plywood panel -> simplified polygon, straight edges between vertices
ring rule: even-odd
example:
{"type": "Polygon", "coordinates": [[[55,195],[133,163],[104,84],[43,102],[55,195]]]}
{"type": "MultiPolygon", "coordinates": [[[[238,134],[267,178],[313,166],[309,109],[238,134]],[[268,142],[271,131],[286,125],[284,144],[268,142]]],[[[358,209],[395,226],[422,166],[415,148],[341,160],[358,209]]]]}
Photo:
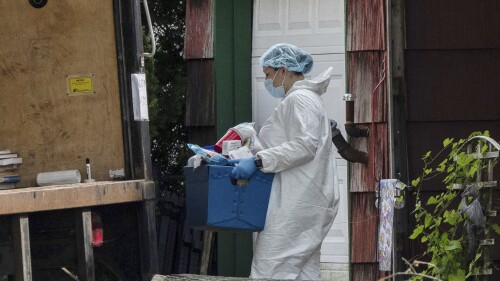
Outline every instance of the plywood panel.
{"type": "Polygon", "coordinates": [[[186,5],[186,26],[184,50],[185,59],[198,59],[213,58],[213,7],[212,0],[187,0],[186,5]]]}
{"type": "Polygon", "coordinates": [[[45,7],[38,9],[31,7],[28,1],[0,1],[0,36],[3,42],[0,46],[0,81],[2,88],[0,103],[0,126],[2,130],[0,141],[0,149],[9,149],[18,153],[24,159],[19,171],[22,178],[20,186],[35,186],[36,173],[55,170],[78,169],[83,174],[85,170],[85,158],[91,158],[94,178],[99,180],[108,179],[108,169],[124,168],[123,143],[119,92],[117,78],[117,64],[112,1],[108,0],[68,1],[49,1],[45,7]],[[66,75],[95,74],[94,87],[95,94],[80,96],[67,96],[66,75]]]}
{"type": "Polygon", "coordinates": [[[356,98],[354,104],[354,123],[367,123],[372,121],[372,94],[373,98],[374,118],[375,122],[385,122],[387,118],[386,81],[384,74],[385,61],[384,52],[377,52],[368,51],[366,52],[349,52],[347,65],[348,69],[348,87],[347,92],[353,94],[356,98]]]}
{"type": "MultiPolygon", "coordinates": [[[[366,193],[351,193],[351,202],[350,206],[351,220],[350,220],[352,232],[351,233],[352,244],[351,255],[351,262],[356,263],[377,262],[378,211],[375,207],[375,201],[376,197],[374,192],[368,192],[366,193]]],[[[375,280],[373,279],[365,279],[368,280],[375,280]]]]}
{"type": "Polygon", "coordinates": [[[500,103],[500,81],[497,76],[500,71],[500,49],[476,50],[441,50],[419,51],[407,51],[406,59],[408,112],[408,119],[412,121],[419,121],[500,120],[500,111],[497,107],[500,103]]]}
{"type": "Polygon", "coordinates": [[[406,22],[407,44],[408,49],[464,49],[487,48],[500,48],[500,38],[498,35],[498,26],[500,26],[500,17],[497,16],[500,11],[500,1],[494,0],[483,0],[479,1],[461,0],[421,0],[417,1],[406,1],[406,22]]]}
{"type": "Polygon", "coordinates": [[[347,51],[376,50],[385,50],[385,40],[384,9],[384,0],[367,0],[363,1],[355,0],[346,0],[347,24],[346,30],[347,36],[347,51]]]}

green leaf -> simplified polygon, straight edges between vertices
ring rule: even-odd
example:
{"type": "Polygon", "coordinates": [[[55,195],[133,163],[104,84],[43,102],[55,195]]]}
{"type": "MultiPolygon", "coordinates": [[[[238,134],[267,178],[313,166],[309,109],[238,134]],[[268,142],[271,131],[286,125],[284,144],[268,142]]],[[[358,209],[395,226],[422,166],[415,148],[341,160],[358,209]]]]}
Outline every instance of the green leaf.
{"type": "Polygon", "coordinates": [[[457,249],[461,249],[461,246],[460,241],[456,240],[450,240],[446,246],[443,248],[448,251],[449,251],[457,249]]]}
{"type": "Polygon", "coordinates": [[[500,235],[500,226],[497,224],[493,224],[492,227],[496,233],[500,235]]]}
{"type": "Polygon", "coordinates": [[[471,178],[472,177],[475,175],[479,168],[479,162],[474,162],[471,167],[468,174],[471,178]]]}
{"type": "Polygon", "coordinates": [[[445,216],[445,220],[444,221],[451,225],[455,225],[457,222],[459,217],[458,213],[454,210],[450,211],[445,211],[444,218],[445,216]]]}
{"type": "Polygon", "coordinates": [[[443,232],[440,239],[443,244],[444,246],[444,244],[448,244],[448,235],[445,231],[444,234],[443,232]]]}
{"type": "Polygon", "coordinates": [[[418,179],[412,180],[412,183],[411,183],[413,187],[417,187],[420,182],[420,178],[416,178],[418,179]]]}
{"type": "Polygon", "coordinates": [[[439,165],[436,169],[436,171],[440,172],[444,172],[446,168],[446,163],[447,159],[444,159],[446,160],[439,164],[439,165]]]}
{"type": "Polygon", "coordinates": [[[429,214],[428,213],[425,217],[424,224],[425,227],[428,227],[432,219],[432,216],[429,214]]]}
{"type": "Polygon", "coordinates": [[[448,166],[447,172],[449,173],[453,171],[454,170],[454,166],[453,165],[449,165],[451,166],[448,166]]]}
{"type": "Polygon", "coordinates": [[[428,151],[422,158],[422,160],[424,160],[428,158],[431,154],[431,151],[428,151]]]}
{"type": "Polygon", "coordinates": [[[449,145],[449,144],[453,142],[454,139],[452,138],[446,138],[443,142],[443,146],[445,147],[449,145]]]}
{"type": "Polygon", "coordinates": [[[448,276],[448,280],[451,281],[461,281],[465,280],[465,271],[460,269],[458,269],[457,272],[454,273],[448,276]]]}
{"type": "Polygon", "coordinates": [[[427,204],[427,205],[431,205],[439,203],[438,202],[438,200],[433,196],[432,196],[428,199],[427,204]]]}
{"type": "Polygon", "coordinates": [[[484,144],[481,149],[481,153],[485,153],[488,149],[489,148],[487,144],[484,144]]]}
{"type": "Polygon", "coordinates": [[[410,239],[414,239],[418,237],[422,232],[424,228],[424,226],[423,225],[419,225],[418,227],[414,229],[413,233],[410,237],[410,239]]]}

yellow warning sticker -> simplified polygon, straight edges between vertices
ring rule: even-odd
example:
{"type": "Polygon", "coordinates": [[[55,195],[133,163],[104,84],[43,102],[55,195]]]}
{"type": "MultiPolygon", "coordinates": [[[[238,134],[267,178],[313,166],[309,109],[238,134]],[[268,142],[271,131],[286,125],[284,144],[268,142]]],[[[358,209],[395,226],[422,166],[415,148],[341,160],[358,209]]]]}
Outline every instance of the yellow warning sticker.
{"type": "Polygon", "coordinates": [[[67,95],[71,95],[94,94],[94,74],[89,74],[91,75],[75,75],[67,76],[67,95]]]}

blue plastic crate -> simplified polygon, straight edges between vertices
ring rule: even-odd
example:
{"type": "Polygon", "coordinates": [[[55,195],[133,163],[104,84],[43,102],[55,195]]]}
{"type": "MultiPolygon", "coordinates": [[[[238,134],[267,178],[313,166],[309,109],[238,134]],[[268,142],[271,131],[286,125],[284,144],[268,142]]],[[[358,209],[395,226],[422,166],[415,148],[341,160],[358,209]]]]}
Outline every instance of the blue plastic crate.
{"type": "Polygon", "coordinates": [[[203,165],[195,169],[192,167],[184,167],[186,194],[186,202],[187,222],[189,226],[197,229],[210,230],[226,229],[233,230],[259,231],[264,228],[272,182],[275,174],[263,173],[258,170],[248,182],[247,186],[239,186],[230,178],[230,174],[233,167],[229,166],[221,166],[203,165]]]}

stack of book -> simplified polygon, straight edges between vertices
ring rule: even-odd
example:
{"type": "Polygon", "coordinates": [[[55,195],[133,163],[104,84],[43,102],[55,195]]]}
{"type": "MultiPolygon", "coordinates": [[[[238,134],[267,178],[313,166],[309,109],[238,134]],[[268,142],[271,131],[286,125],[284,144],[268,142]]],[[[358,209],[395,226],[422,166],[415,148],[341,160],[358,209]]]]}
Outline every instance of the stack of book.
{"type": "Polygon", "coordinates": [[[18,165],[22,163],[22,158],[18,157],[18,153],[13,153],[9,150],[0,150],[0,190],[4,189],[8,189],[15,188],[15,184],[20,181],[20,177],[18,173],[18,165]]]}

